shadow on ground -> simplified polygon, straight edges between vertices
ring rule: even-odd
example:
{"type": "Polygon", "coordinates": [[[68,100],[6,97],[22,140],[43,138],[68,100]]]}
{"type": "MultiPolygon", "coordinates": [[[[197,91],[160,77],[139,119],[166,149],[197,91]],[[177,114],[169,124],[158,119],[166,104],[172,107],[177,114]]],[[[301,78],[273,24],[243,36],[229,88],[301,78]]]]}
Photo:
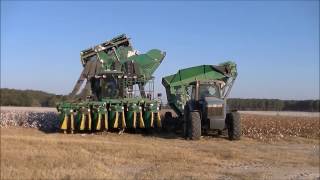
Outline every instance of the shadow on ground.
{"type": "MultiPolygon", "coordinates": [[[[108,133],[120,134],[124,133],[141,135],[145,137],[154,137],[166,139],[186,139],[183,135],[182,124],[177,121],[171,121],[169,122],[167,121],[163,123],[163,127],[161,128],[136,129],[127,129],[123,130],[119,129],[110,129],[109,128],[108,133]]],[[[64,133],[64,131],[60,130],[60,123],[59,119],[58,114],[54,113],[53,114],[49,114],[46,121],[40,120],[41,119],[43,119],[43,117],[39,119],[39,120],[36,119],[38,130],[48,134],[57,133],[64,133]]],[[[228,139],[224,132],[221,136],[216,133],[205,133],[203,137],[204,139],[215,138],[219,138],[228,139]]],[[[94,131],[96,132],[88,131],[82,131],[80,132],[74,131],[74,134],[93,134],[100,135],[106,132],[107,131],[94,131]]],[[[69,131],[65,132],[68,133],[72,133],[69,131]]]]}

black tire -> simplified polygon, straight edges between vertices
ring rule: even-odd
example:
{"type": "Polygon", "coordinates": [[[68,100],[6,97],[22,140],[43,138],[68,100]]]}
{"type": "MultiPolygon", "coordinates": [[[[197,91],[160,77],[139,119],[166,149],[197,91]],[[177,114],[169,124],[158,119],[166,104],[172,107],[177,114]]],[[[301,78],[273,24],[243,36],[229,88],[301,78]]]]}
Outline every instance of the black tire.
{"type": "Polygon", "coordinates": [[[190,138],[193,140],[199,140],[201,136],[201,120],[199,112],[194,111],[189,113],[190,125],[190,138]]]}
{"type": "Polygon", "coordinates": [[[228,132],[228,136],[229,140],[240,140],[241,134],[241,127],[240,116],[238,112],[230,112],[232,113],[228,113],[226,117],[226,124],[228,132]]]}

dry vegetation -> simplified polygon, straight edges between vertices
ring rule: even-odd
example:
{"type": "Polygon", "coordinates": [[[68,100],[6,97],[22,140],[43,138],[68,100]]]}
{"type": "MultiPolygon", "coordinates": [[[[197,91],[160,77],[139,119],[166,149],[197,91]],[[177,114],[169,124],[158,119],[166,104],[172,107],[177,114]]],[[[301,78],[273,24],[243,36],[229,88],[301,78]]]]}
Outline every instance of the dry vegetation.
{"type": "MultiPolygon", "coordinates": [[[[319,117],[292,117],[256,115],[241,113],[244,138],[239,141],[229,141],[224,137],[205,136],[199,141],[187,141],[173,133],[136,134],[126,133],[119,135],[115,133],[90,134],[84,135],[80,134],[68,135],[56,133],[47,133],[34,128],[11,127],[1,128],[1,179],[315,179],[319,177],[319,117]]],[[[1,122],[6,117],[1,110],[1,122]]],[[[41,114],[41,110],[36,110],[41,114]]],[[[14,119],[16,116],[9,117],[14,119]]]]}
{"type": "Polygon", "coordinates": [[[244,137],[241,141],[232,142],[222,138],[205,137],[198,141],[188,141],[172,136],[146,136],[142,134],[124,134],[120,135],[113,133],[94,135],[67,135],[55,133],[51,134],[46,134],[35,129],[25,128],[9,128],[1,130],[1,179],[120,179],[179,179],[183,178],[192,179],[273,179],[282,178],[286,179],[295,178],[314,178],[319,176],[318,167],[319,147],[315,139],[295,138],[290,138],[286,141],[280,140],[275,143],[264,143],[244,137]]]}

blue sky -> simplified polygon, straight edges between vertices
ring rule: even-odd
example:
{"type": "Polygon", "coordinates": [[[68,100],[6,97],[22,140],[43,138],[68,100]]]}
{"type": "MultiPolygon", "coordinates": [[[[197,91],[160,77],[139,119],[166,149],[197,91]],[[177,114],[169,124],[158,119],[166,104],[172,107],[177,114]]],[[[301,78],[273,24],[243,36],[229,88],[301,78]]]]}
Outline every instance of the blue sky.
{"type": "Polygon", "coordinates": [[[219,1],[203,1],[199,2],[191,1],[157,2],[137,1],[104,2],[98,1],[55,2],[35,1],[28,2],[22,1],[1,1],[1,87],[24,89],[36,89],[65,95],[71,91],[82,70],[79,52],[84,49],[109,39],[124,32],[131,37],[135,48],[141,52],[145,52],[150,49],[157,48],[167,52],[167,56],[155,74],[156,80],[156,91],[165,93],[161,83],[161,77],[174,73],[179,69],[202,64],[216,64],[228,60],[234,60],[238,65],[238,71],[239,75],[231,93],[231,97],[250,98],[310,99],[319,99],[319,1],[231,1],[227,2],[219,1]]]}

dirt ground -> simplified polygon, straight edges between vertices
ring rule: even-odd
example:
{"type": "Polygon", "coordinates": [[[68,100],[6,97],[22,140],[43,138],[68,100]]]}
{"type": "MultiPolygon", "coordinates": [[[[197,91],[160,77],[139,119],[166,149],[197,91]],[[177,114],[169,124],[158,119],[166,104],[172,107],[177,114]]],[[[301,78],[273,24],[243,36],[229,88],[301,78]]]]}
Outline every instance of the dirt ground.
{"type": "Polygon", "coordinates": [[[55,133],[47,134],[36,129],[11,127],[13,128],[1,128],[1,179],[315,179],[319,178],[319,140],[299,137],[289,137],[273,142],[264,142],[245,137],[238,141],[230,141],[223,137],[206,136],[199,141],[189,141],[169,133],[138,134],[126,133],[120,135],[116,133],[90,134],[63,134],[55,133]]]}

